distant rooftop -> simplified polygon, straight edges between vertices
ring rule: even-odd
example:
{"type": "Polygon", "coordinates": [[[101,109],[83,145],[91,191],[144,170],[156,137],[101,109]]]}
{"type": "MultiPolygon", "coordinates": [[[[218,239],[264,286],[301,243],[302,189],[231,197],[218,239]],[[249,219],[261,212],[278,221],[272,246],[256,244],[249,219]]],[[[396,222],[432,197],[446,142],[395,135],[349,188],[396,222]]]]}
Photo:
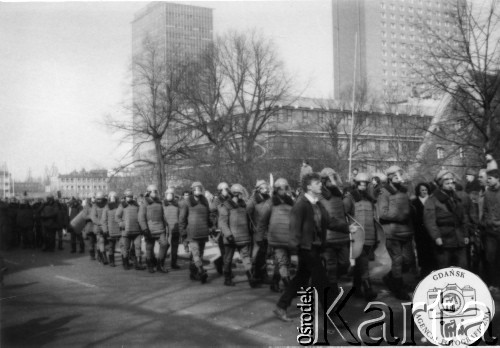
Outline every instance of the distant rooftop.
{"type": "Polygon", "coordinates": [[[212,11],[213,9],[208,7],[202,6],[197,6],[178,3],[159,1],[153,1],[155,2],[151,2],[143,8],[136,12],[134,16],[134,18],[132,22],[134,22],[138,20],[147,14],[152,11],[157,7],[161,6],[166,5],[172,8],[180,8],[191,9],[195,8],[204,9],[212,11]]]}

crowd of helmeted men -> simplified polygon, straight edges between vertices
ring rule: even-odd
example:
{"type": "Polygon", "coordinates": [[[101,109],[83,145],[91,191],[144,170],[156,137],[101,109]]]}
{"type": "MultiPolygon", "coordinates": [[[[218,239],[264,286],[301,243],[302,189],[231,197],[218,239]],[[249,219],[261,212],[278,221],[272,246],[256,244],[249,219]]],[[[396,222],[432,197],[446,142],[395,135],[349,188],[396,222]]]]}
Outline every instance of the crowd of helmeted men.
{"type": "Polygon", "coordinates": [[[274,311],[278,318],[288,321],[287,310],[300,287],[310,283],[319,288],[329,288],[333,299],[337,294],[341,279],[352,281],[356,296],[367,301],[377,299],[378,291],[370,276],[370,261],[375,260],[375,251],[382,241],[391,261],[390,271],[382,278],[383,284],[397,299],[408,301],[414,286],[404,274],[413,271],[419,280],[435,270],[450,266],[464,267],[480,275],[493,294],[499,292],[500,240],[500,176],[496,163],[490,156],[488,167],[478,170],[468,169],[462,186],[457,175],[447,170],[440,170],[431,182],[410,183],[401,167],[391,166],[382,173],[365,173],[355,169],[352,181],[343,183],[339,174],[332,168],[326,167],[315,173],[306,162],[301,169],[300,186],[293,191],[285,177],[267,181],[261,179],[249,190],[237,183],[219,182],[213,195],[198,181],[192,182],[189,190],[182,193],[169,186],[162,196],[155,185],[149,185],[144,196],[127,188],[120,197],[114,192],[99,192],[89,199],[62,199],[49,195],[45,201],[30,201],[26,196],[22,201],[0,202],[0,233],[2,249],[22,248],[40,248],[48,253],[63,248],[62,234],[71,233],[70,253],[88,253],[92,261],[113,267],[121,264],[122,269],[164,273],[179,269],[178,252],[182,247],[189,257],[187,270],[190,279],[203,283],[209,281],[204,256],[208,240],[217,246],[220,256],[213,260],[214,268],[222,277],[221,285],[234,287],[235,253],[251,288],[267,283],[271,290],[282,294],[274,311]],[[361,228],[364,233],[360,251],[352,258],[352,238],[361,228]],[[298,265],[292,264],[292,255],[297,255],[298,265]]]}

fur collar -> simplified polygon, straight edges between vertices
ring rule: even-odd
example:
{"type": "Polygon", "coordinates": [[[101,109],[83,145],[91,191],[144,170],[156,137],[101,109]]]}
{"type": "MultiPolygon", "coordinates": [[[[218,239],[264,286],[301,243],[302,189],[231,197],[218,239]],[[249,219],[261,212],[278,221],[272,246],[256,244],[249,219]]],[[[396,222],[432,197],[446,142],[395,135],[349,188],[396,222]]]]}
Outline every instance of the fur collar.
{"type": "Polygon", "coordinates": [[[189,201],[190,206],[194,207],[200,203],[208,208],[209,206],[209,204],[205,196],[202,195],[198,196],[198,200],[195,199],[194,195],[190,195],[188,199],[189,201]]]}
{"type": "Polygon", "coordinates": [[[269,199],[270,198],[269,195],[267,195],[265,196],[257,192],[254,195],[254,199],[257,205],[269,199]]]}
{"type": "Polygon", "coordinates": [[[343,197],[342,193],[338,187],[336,186],[335,186],[327,188],[328,187],[322,187],[322,192],[321,194],[324,199],[329,200],[333,197],[337,197],[341,198],[343,197]]]}
{"type": "Polygon", "coordinates": [[[145,197],[145,202],[149,205],[155,203],[160,203],[161,205],[161,200],[158,198],[145,197]]]}
{"type": "Polygon", "coordinates": [[[437,189],[434,191],[434,195],[441,203],[445,203],[451,199],[455,200],[456,201],[461,201],[459,197],[454,193],[456,192],[451,191],[451,195],[448,194],[441,189],[437,189]]]}
{"type": "Polygon", "coordinates": [[[166,206],[173,205],[173,206],[178,207],[178,201],[175,199],[174,199],[171,201],[169,201],[165,199],[163,203],[165,207],[166,206]]]}
{"type": "Polygon", "coordinates": [[[122,202],[122,207],[125,208],[129,205],[132,205],[137,207],[139,206],[137,202],[134,200],[130,200],[132,201],[128,201],[122,202]]]}
{"type": "Polygon", "coordinates": [[[286,195],[284,197],[280,197],[278,194],[274,194],[271,199],[272,199],[273,206],[276,206],[282,204],[287,204],[291,206],[293,206],[294,203],[292,198],[290,196],[286,195]]]}
{"type": "Polygon", "coordinates": [[[402,186],[398,189],[393,186],[389,183],[386,183],[383,187],[392,195],[396,194],[399,192],[405,193],[407,192],[407,188],[404,186],[402,186]]]}
{"type": "Polygon", "coordinates": [[[113,210],[117,208],[117,203],[115,202],[112,202],[108,203],[108,208],[109,210],[113,210]]]}
{"type": "Polygon", "coordinates": [[[367,191],[362,192],[357,189],[353,189],[350,194],[355,202],[358,202],[362,200],[366,200],[372,202],[372,203],[374,202],[373,198],[369,195],[367,191]]]}
{"type": "Polygon", "coordinates": [[[231,199],[228,199],[221,203],[229,209],[236,209],[241,207],[242,208],[246,208],[246,204],[244,200],[243,199],[239,199],[237,203],[235,202],[231,199]]]}

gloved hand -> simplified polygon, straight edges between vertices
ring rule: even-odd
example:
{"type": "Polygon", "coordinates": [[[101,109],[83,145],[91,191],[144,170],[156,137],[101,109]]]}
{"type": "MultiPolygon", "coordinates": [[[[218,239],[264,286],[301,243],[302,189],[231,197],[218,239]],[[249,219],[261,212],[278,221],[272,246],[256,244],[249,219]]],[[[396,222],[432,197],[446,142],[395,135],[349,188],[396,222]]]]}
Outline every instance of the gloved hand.
{"type": "Polygon", "coordinates": [[[229,244],[235,244],[235,240],[233,235],[230,235],[226,238],[229,244]]]}
{"type": "Polygon", "coordinates": [[[150,239],[152,237],[151,233],[149,229],[145,229],[143,232],[144,237],[148,239],[150,239]]]}

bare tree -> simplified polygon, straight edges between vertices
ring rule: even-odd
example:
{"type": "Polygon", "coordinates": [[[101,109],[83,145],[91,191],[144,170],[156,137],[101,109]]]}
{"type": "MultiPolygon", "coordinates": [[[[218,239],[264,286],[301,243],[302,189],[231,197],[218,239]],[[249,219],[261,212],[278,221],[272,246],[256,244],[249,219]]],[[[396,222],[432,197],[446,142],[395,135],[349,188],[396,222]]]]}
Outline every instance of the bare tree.
{"type": "Polygon", "coordinates": [[[192,133],[187,129],[174,129],[184,107],[183,94],[182,89],[186,86],[186,81],[188,64],[173,53],[168,53],[161,43],[146,36],[143,42],[143,48],[140,54],[133,57],[132,66],[133,101],[131,106],[126,107],[126,111],[132,114],[132,118],[126,120],[108,117],[106,123],[113,131],[120,131],[123,135],[123,141],[132,141],[132,148],[127,155],[133,158],[123,164],[122,169],[132,164],[149,166],[156,172],[156,184],[162,193],[167,179],[165,169],[167,163],[187,157],[189,152],[189,145],[193,139],[192,133]]]}
{"type": "Polygon", "coordinates": [[[429,22],[431,18],[420,18],[417,28],[421,36],[421,44],[413,45],[413,55],[422,59],[409,61],[413,71],[420,76],[431,92],[444,94],[449,97],[449,104],[441,123],[429,130],[436,137],[455,145],[475,149],[477,154],[487,149],[493,150],[498,159],[500,155],[500,124],[499,120],[500,84],[500,59],[499,34],[500,11],[498,1],[488,1],[478,2],[455,0],[441,4],[450,7],[443,19],[442,27],[438,29],[429,22]],[[459,131],[455,128],[457,123],[461,123],[459,131]]]}
{"type": "Polygon", "coordinates": [[[291,86],[290,78],[286,75],[282,61],[278,58],[275,47],[271,41],[254,32],[247,34],[232,32],[217,38],[213,46],[206,52],[192,77],[187,96],[189,100],[189,110],[184,114],[186,125],[197,129],[207,146],[211,148],[210,157],[213,164],[230,163],[236,180],[244,184],[251,184],[256,177],[255,166],[259,159],[264,157],[265,153],[266,126],[272,117],[277,114],[279,105],[289,98],[291,86]]]}

